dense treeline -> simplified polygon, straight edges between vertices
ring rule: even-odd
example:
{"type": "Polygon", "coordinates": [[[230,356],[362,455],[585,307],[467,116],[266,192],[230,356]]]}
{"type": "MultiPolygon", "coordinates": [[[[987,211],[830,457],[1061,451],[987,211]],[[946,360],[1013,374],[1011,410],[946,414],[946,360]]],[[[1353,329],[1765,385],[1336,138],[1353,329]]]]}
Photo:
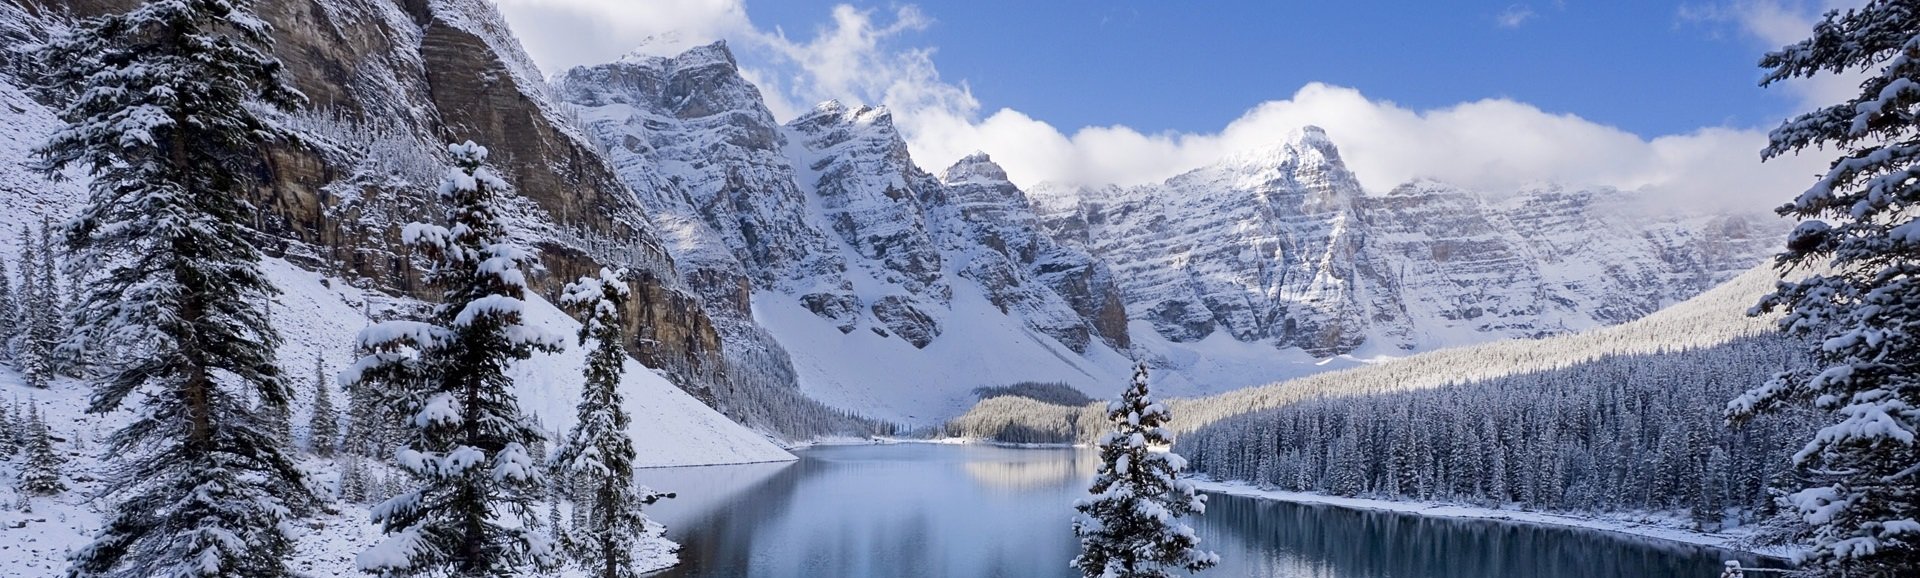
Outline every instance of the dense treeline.
{"type": "MultiPolygon", "coordinates": [[[[1718,346],[1732,341],[1775,332],[1769,320],[1744,315],[1758,295],[1764,294],[1778,277],[1763,266],[1685,302],[1626,324],[1535,340],[1512,340],[1427,352],[1399,360],[1326,373],[1194,399],[1174,399],[1166,401],[1179,418],[1169,425],[1177,432],[1190,431],[1229,417],[1311,400],[1342,396],[1385,395],[1482,381],[1577,366],[1612,357],[1655,355],[1718,346]]],[[[1056,406],[1031,399],[1007,397],[984,400],[948,426],[955,435],[994,439],[1034,432],[1073,431],[1072,440],[1088,444],[1099,435],[1097,421],[1080,420],[1076,429],[1067,417],[1100,413],[1093,405],[1080,412],[1063,412],[1056,406]]],[[[1716,410],[1725,399],[1714,401],[1716,410]]]]}
{"type": "Polygon", "coordinates": [[[1091,403],[1095,401],[1083,392],[1064,382],[1033,382],[1029,381],[1003,386],[980,387],[973,391],[977,399],[985,400],[995,397],[1007,396],[1022,397],[1050,404],[1068,406],[1079,406],[1091,403]]]}
{"type": "Polygon", "coordinates": [[[1400,499],[1461,501],[1549,510],[1687,510],[1703,528],[1770,515],[1774,506],[1766,489],[1785,473],[1813,423],[1806,414],[1784,415],[1735,428],[1724,425],[1725,400],[1804,360],[1803,343],[1776,336],[1757,336],[1706,349],[1602,358],[1570,367],[1400,393],[1320,398],[1220,420],[1181,437],[1175,450],[1189,458],[1192,471],[1218,478],[1248,481],[1285,490],[1400,499]]]}

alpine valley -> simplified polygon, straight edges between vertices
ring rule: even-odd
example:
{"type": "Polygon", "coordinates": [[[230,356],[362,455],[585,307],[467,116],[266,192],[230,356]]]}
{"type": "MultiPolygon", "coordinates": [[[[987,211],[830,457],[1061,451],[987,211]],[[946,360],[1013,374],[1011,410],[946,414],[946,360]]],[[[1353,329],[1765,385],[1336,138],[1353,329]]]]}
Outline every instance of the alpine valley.
{"type": "MultiPolygon", "coordinates": [[[[1210,394],[1452,346],[1562,334],[1630,321],[1693,296],[1759,264],[1779,245],[1787,225],[1771,215],[1690,213],[1655,208],[1629,191],[1542,186],[1518,191],[1472,191],[1424,179],[1382,191],[1364,190],[1342,161],[1335,136],[1310,125],[1197,170],[1146,186],[1041,184],[1024,191],[985,153],[946,167],[919,167],[886,108],[827,101],[793,119],[776,119],[723,42],[668,57],[640,55],[545,76],[531,63],[492,5],[482,0],[313,0],[260,5],[308,107],[287,120],[310,138],[274,149],[255,199],[275,256],[306,270],[397,295],[417,294],[417,271],[398,243],[397,226],[428,209],[442,140],[488,142],[516,184],[516,233],[540,249],[545,270],[533,283],[551,297],[559,281],[602,266],[626,266],[644,287],[634,304],[635,358],[736,421],[789,438],[806,438],[821,427],[780,425],[799,404],[824,417],[842,411],[904,425],[932,425],[966,410],[976,388],[1024,382],[1062,382],[1099,397],[1115,392],[1134,358],[1148,360],[1167,394],[1210,394]]],[[[5,199],[15,224],[62,218],[79,188],[9,168],[5,199]]],[[[7,80],[8,166],[29,162],[28,149],[51,130],[49,102],[29,98],[14,69],[7,80]]],[[[66,10],[82,15],[130,6],[119,0],[28,1],[4,6],[9,41],[30,42],[66,10]]]]}
{"type": "MultiPolygon", "coordinates": [[[[723,41],[668,55],[642,51],[599,65],[544,71],[535,66],[492,0],[259,0],[248,4],[271,29],[272,51],[304,101],[287,111],[258,111],[292,136],[267,142],[244,185],[249,234],[275,291],[263,306],[282,338],[275,361],[297,386],[285,420],[305,425],[339,405],[368,403],[331,376],[363,370],[367,327],[422,318],[442,295],[444,275],[410,223],[440,218],[448,189],[492,182],[473,171],[442,186],[451,166],[490,163],[507,191],[494,205],[512,243],[537,253],[518,315],[527,325],[572,338],[583,325],[565,312],[585,275],[607,291],[594,325],[620,318],[625,354],[611,375],[632,418],[634,469],[786,462],[812,444],[854,440],[959,437],[1017,443],[1099,440],[1106,422],[1091,400],[1126,396],[1163,446],[1179,431],[1202,473],[1298,490],[1442,501],[1487,492],[1486,502],[1579,512],[1627,508],[1698,510],[1686,529],[1731,527],[1764,518],[1766,479],[1721,474],[1719,495],[1690,501],[1687,484],[1708,463],[1784,468],[1788,435],[1680,436],[1681,427],[1717,428],[1724,405],[1764,363],[1682,391],[1695,369],[1723,360],[1771,359],[1796,344],[1758,336],[1767,322],[1738,315],[1773,278],[1763,269],[1794,225],[1771,214],[1678,209],[1637,191],[1543,183],[1518,190],[1473,190],[1426,178],[1369,190],[1341,158],[1341,134],[1305,125],[1186,173],[1148,184],[1025,183],[983,152],[943,167],[921,165],[891,111],[875,104],[829,101],[781,119],[723,41]],[[1548,441],[1505,452],[1495,443],[1536,427],[1539,406],[1585,399],[1548,441]],[[1645,370],[1631,370],[1700,318],[1730,335],[1645,370]],[[1359,462],[1358,448],[1381,448],[1445,471],[1408,480],[1359,462]],[[1428,401],[1418,434],[1389,434],[1394,418],[1365,393],[1428,401]],[[1284,457],[1239,458],[1275,431],[1321,431],[1345,449],[1291,439],[1284,457]],[[1607,501],[1609,483],[1657,476],[1630,501],[1607,501]],[[1631,396],[1688,406],[1640,421],[1631,396]],[[1645,386],[1584,387],[1625,371],[1645,371],[1645,386]],[[1138,362],[1151,372],[1156,404],[1128,385],[1138,362]],[[1604,439],[1570,424],[1591,417],[1626,434],[1604,439]],[[1474,404],[1442,404],[1457,388],[1472,388],[1474,404]],[[1555,462],[1557,448],[1578,448],[1580,461],[1555,462]],[[1632,457],[1657,451],[1662,461],[1631,466],[1632,457]],[[1611,479],[1562,473],[1610,468],[1611,479]],[[1160,429],[1169,407],[1185,421],[1160,429]],[[1452,440],[1444,460],[1427,450],[1452,440]]],[[[61,130],[76,87],[48,86],[46,63],[31,56],[92,16],[130,11],[143,0],[0,0],[0,264],[38,272],[44,308],[64,307],[92,272],[72,262],[55,274],[51,234],[88,204],[92,175],[74,169],[49,176],[40,147],[61,130]]],[[[136,421],[138,408],[89,413],[88,372],[78,366],[33,387],[26,372],[0,366],[0,424],[36,422],[72,459],[68,493],[36,502],[12,488],[23,473],[0,455],[0,501],[15,496],[39,513],[0,513],[0,575],[56,576],[103,520],[88,496],[109,494],[104,432],[136,421]]],[[[341,450],[298,458],[318,493],[339,496],[299,535],[294,565],[314,575],[353,575],[356,554],[382,530],[367,524],[374,499],[397,495],[405,458],[352,446],[378,435],[348,416],[341,450]]],[[[519,408],[550,440],[580,425],[581,372],[597,365],[581,347],[554,347],[506,368],[519,408]]],[[[967,472],[1000,489],[1081,475],[1078,463],[1026,470],[1003,464],[967,472]]],[[[745,471],[718,486],[767,488],[794,475],[745,471]]],[[[663,538],[643,558],[656,570],[680,561],[663,538]]],[[[314,428],[297,425],[286,435],[311,445],[314,428]]]]}

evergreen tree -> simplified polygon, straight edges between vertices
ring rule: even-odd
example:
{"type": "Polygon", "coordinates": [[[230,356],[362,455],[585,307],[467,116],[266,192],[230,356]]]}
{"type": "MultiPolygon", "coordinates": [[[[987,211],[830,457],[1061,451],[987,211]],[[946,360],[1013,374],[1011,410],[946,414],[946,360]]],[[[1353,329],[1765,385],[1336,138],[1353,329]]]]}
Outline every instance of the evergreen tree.
{"type": "Polygon", "coordinates": [[[38,300],[32,313],[32,336],[44,359],[44,370],[50,375],[67,373],[70,365],[57,348],[61,341],[64,325],[62,318],[67,310],[67,306],[58,283],[60,277],[56,263],[57,249],[52,237],[52,226],[43,218],[39,236],[38,270],[35,276],[39,283],[37,290],[38,300]]]}
{"type": "Polygon", "coordinates": [[[534,255],[511,240],[495,203],[509,188],[485,162],[488,150],[470,142],[449,147],[456,164],[438,191],[446,207],[446,227],[413,222],[404,229],[402,238],[436,263],[426,280],[442,290],[443,299],[426,321],[388,321],[363,330],[359,344],[370,353],[342,374],[342,382],[358,385],[363,392],[386,392],[412,432],[405,448],[397,452],[398,466],[414,475],[419,485],[380,504],[372,513],[388,537],[358,557],[359,568],[387,576],[439,575],[500,576],[552,562],[551,543],[531,528],[544,487],[538,462],[528,449],[543,436],[519,410],[506,369],[513,361],[527,359],[535,352],[560,350],[565,343],[523,323],[524,268],[536,262],[534,255]]]}
{"type": "Polygon", "coordinates": [[[260,400],[255,402],[255,410],[260,418],[264,432],[284,451],[290,451],[294,448],[292,434],[292,409],[290,405],[294,399],[290,396],[285,402],[276,404],[260,400]]]}
{"type": "Polygon", "coordinates": [[[21,492],[34,495],[52,495],[65,491],[67,488],[61,479],[61,468],[66,460],[55,452],[50,430],[36,407],[31,412],[28,428],[27,458],[19,480],[19,488],[21,492]]]}
{"type": "Polygon", "coordinates": [[[391,417],[392,411],[381,403],[378,393],[356,384],[344,384],[343,390],[348,398],[346,431],[343,446],[346,451],[365,457],[380,458],[391,454],[387,450],[391,447],[396,420],[391,417]]]}
{"type": "Polygon", "coordinates": [[[1781,329],[1812,337],[1815,366],[1786,373],[1732,401],[1728,415],[1736,421],[1783,408],[1813,408],[1831,419],[1795,457],[1803,486],[1786,499],[1812,534],[1811,563],[1830,575],[1891,577],[1920,575],[1920,468],[1920,333],[1920,223],[1909,210],[1920,198],[1920,59],[1920,4],[1910,0],[1874,0],[1859,9],[1829,12],[1813,29],[1812,37],[1765,55],[1760,66],[1769,70],[1761,85],[1859,70],[1870,72],[1852,99],[1792,118],[1771,133],[1766,159],[1817,149],[1839,153],[1828,173],[1777,212],[1801,220],[1776,261],[1782,269],[1809,272],[1803,280],[1783,282],[1755,308],[1755,312],[1782,312],[1781,329]]]}
{"type": "Polygon", "coordinates": [[[324,362],[321,356],[316,355],[315,360],[314,391],[314,400],[309,425],[309,449],[321,457],[329,457],[333,455],[339,436],[339,418],[331,399],[330,387],[328,387],[324,362]]]}
{"type": "Polygon", "coordinates": [[[10,275],[4,259],[0,259],[0,355],[11,357],[9,349],[5,345],[11,342],[18,332],[19,328],[18,316],[19,310],[13,288],[14,284],[10,275]]]}
{"type": "Polygon", "coordinates": [[[1182,516],[1202,514],[1205,509],[1205,495],[1197,495],[1191,483],[1176,477],[1186,461],[1172,452],[1151,452],[1151,446],[1172,444],[1172,432],[1165,427],[1172,418],[1167,406],[1152,400],[1148,390],[1148,376],[1145,364],[1137,364],[1132,383],[1117,400],[1108,404],[1106,414],[1112,429],[1098,440],[1101,461],[1089,491],[1094,497],[1077,501],[1074,531],[1081,541],[1081,552],[1071,564],[1088,578],[1161,578],[1171,576],[1170,568],[1196,572],[1217,565],[1218,556],[1198,548],[1198,539],[1191,528],[1177,521],[1182,516]]]}
{"type": "MultiPolygon", "coordinates": [[[[592,576],[599,578],[637,578],[634,555],[642,539],[649,536],[642,507],[670,495],[644,491],[635,486],[633,477],[634,445],[628,433],[630,419],[625,411],[620,386],[626,360],[624,312],[631,289],[619,274],[602,268],[597,277],[584,277],[566,286],[560,303],[581,316],[580,345],[592,347],[586,356],[585,383],[578,409],[578,420],[555,458],[557,497],[570,481],[583,492],[576,492],[575,512],[584,514],[584,524],[574,527],[567,542],[569,554],[592,576]]],[[[555,509],[552,522],[557,536],[560,532],[560,518],[555,509]]]]}
{"type": "Polygon", "coordinates": [[[283,406],[291,392],[272,361],[279,339],[258,305],[274,289],[258,266],[259,254],[249,240],[253,208],[242,198],[263,142],[287,133],[259,112],[262,106],[290,107],[300,96],[281,81],[282,65],[270,55],[269,26],[252,14],[245,0],[152,0],[125,12],[89,19],[58,35],[39,51],[50,85],[73,88],[76,96],[60,115],[68,124],[37,151],[49,174],[77,166],[91,174],[89,200],[65,233],[77,266],[101,271],[74,315],[76,338],[95,339],[121,353],[99,378],[88,411],[114,412],[132,395],[141,406],[103,448],[117,470],[107,494],[116,500],[95,540],[71,555],[72,578],[173,576],[273,578],[291,576],[289,521],[312,504],[299,470],[264,431],[248,400],[283,406]]]}
{"type": "Polygon", "coordinates": [[[11,403],[0,405],[0,458],[9,458],[19,451],[19,444],[18,440],[26,425],[16,418],[11,403]]]}
{"type": "Polygon", "coordinates": [[[36,388],[47,388],[53,375],[53,361],[48,343],[41,340],[49,331],[43,326],[46,319],[42,313],[48,304],[39,275],[41,269],[38,255],[47,249],[38,244],[29,227],[23,226],[20,235],[21,252],[19,256],[19,269],[22,277],[19,310],[20,317],[19,326],[10,342],[15,366],[21,373],[27,385],[36,388]]]}
{"type": "Polygon", "coordinates": [[[342,466],[338,492],[340,500],[352,503],[363,503],[368,500],[369,482],[361,457],[355,454],[347,453],[342,466]]]}

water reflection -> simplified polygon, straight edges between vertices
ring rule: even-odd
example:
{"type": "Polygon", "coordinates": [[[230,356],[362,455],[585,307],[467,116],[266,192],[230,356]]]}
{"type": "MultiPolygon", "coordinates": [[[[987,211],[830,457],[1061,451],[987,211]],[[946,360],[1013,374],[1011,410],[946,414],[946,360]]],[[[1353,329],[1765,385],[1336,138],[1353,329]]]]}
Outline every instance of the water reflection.
{"type": "MultiPolygon", "coordinates": [[[[683,495],[650,510],[684,546],[682,565],[659,575],[674,577],[1071,577],[1067,564],[1078,548],[1070,530],[1070,502],[1080,496],[1093,468],[1093,454],[1081,451],[906,444],[817,448],[803,452],[801,461],[783,464],[644,470],[642,482],[683,495]]],[[[1202,576],[1241,577],[1436,578],[1499,576],[1713,577],[1726,552],[1583,531],[1281,503],[1231,496],[1212,496],[1208,515],[1195,524],[1206,546],[1221,553],[1223,564],[1202,576]]]]}

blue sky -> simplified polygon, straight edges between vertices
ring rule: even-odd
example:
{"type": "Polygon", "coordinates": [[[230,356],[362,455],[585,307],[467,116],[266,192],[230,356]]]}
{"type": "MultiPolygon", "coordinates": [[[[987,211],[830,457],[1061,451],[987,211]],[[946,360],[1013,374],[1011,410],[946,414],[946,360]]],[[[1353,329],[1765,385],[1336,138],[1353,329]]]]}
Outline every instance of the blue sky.
{"type": "MultiPolygon", "coordinates": [[[[1700,18],[1673,2],[1293,2],[1043,1],[975,0],[921,4],[920,9],[934,21],[926,29],[891,40],[902,46],[931,46],[943,78],[966,83],[985,106],[1015,108],[1064,128],[1121,123],[1147,132],[1215,130],[1264,100],[1286,97],[1314,80],[1359,89],[1367,95],[1418,109],[1492,97],[1511,98],[1551,112],[1570,113],[1649,137],[1713,125],[1770,126],[1792,110],[1792,98],[1756,87],[1762,42],[1739,34],[1727,22],[1700,18]]],[[[885,10],[898,3],[809,0],[748,1],[754,24],[801,36],[826,24],[833,4],[885,10]]]]}
{"type": "Polygon", "coordinates": [[[1047,181],[1122,185],[1154,182],[1216,161],[1226,154],[1273,144],[1304,124],[1323,126],[1367,190],[1384,191],[1410,179],[1431,178],[1498,195],[1543,184],[1619,187],[1684,204],[1766,209],[1800,191],[1825,164],[1815,157],[1759,162],[1767,131],[1798,110],[1830,102],[1851,88],[1844,79],[1760,89],[1757,62],[1763,51],[1805,37],[1820,10],[1860,0],[1788,0],[1453,2],[1195,2],[1108,0],[882,2],[869,0],[495,0],[536,61],[548,72],[614,60],[633,50],[664,57],[694,45],[726,39],[778,118],[791,118],[824,99],[888,106],[921,167],[935,172],[975,150],[988,152],[1024,187],[1047,181]]]}

